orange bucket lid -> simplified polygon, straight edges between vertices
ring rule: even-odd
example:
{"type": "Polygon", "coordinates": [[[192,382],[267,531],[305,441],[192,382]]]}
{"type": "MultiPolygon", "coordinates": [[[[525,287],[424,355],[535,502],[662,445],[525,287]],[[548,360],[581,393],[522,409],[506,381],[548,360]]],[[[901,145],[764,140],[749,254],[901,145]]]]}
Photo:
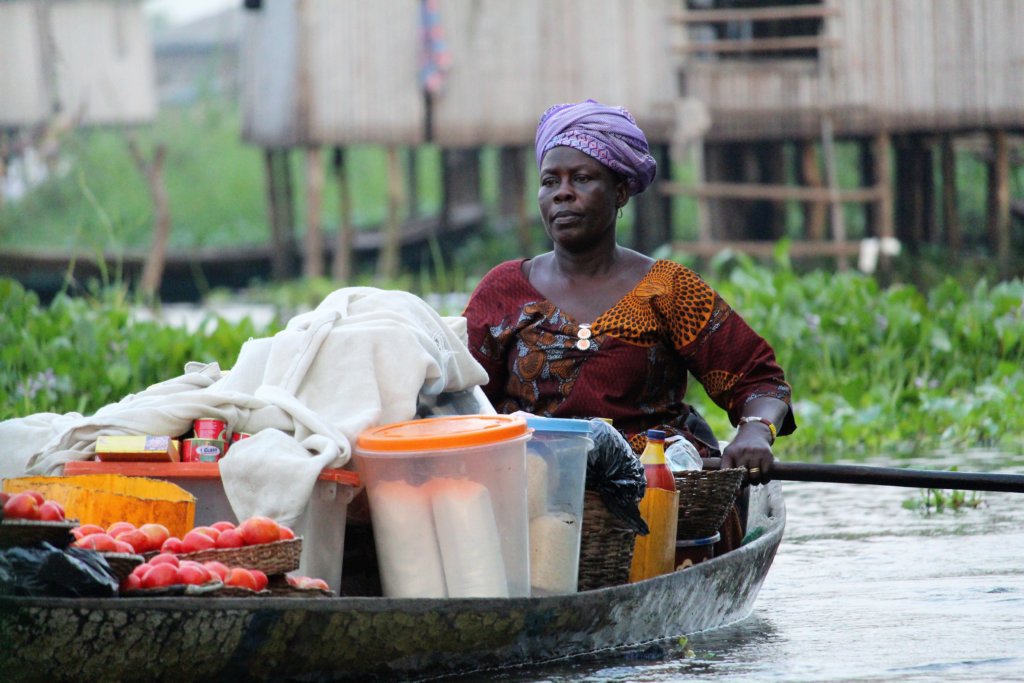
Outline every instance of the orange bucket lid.
{"type": "Polygon", "coordinates": [[[460,415],[421,419],[384,425],[366,430],[359,435],[356,445],[357,450],[396,453],[445,450],[487,445],[526,436],[529,432],[525,419],[519,416],[499,415],[460,415]]]}

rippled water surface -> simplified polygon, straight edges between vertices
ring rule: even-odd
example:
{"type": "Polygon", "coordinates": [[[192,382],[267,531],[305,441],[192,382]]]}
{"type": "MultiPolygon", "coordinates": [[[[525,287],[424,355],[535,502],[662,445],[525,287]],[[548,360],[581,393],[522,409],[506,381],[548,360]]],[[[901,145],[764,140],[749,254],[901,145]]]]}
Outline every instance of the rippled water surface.
{"type": "MultiPolygon", "coordinates": [[[[595,661],[513,671],[489,678],[507,681],[669,681],[692,680],[743,681],[1024,681],[1024,493],[982,493],[984,506],[959,512],[925,513],[904,508],[902,502],[920,497],[918,489],[860,485],[783,482],[788,518],[784,539],[750,617],[731,627],[690,637],[687,652],[670,644],[595,661]]],[[[958,470],[1024,472],[1024,465],[988,451],[959,457],[958,470]]],[[[953,463],[930,460],[910,464],[919,468],[941,468],[953,463]]]]}

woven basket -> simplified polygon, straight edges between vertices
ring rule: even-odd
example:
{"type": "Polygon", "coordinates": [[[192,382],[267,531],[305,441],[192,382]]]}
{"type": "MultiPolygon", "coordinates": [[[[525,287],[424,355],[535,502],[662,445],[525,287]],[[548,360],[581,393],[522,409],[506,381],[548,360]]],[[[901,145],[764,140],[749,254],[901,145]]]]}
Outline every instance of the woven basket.
{"type": "Polygon", "coordinates": [[[633,530],[607,510],[597,493],[587,490],[584,501],[578,581],[578,590],[583,591],[624,584],[628,582],[636,534],[633,530]]]}
{"type": "Polygon", "coordinates": [[[200,562],[217,561],[229,567],[241,567],[249,569],[257,569],[265,573],[268,577],[275,574],[281,574],[298,569],[300,560],[302,538],[296,538],[276,542],[224,549],[214,548],[179,555],[179,560],[192,560],[200,562]]]}
{"type": "Polygon", "coordinates": [[[16,519],[5,519],[0,524],[0,549],[18,546],[30,546],[38,543],[45,542],[62,549],[71,544],[74,539],[71,530],[79,525],[73,520],[56,522],[16,519]]]}
{"type": "Polygon", "coordinates": [[[677,539],[686,540],[710,537],[719,531],[735,501],[738,492],[743,481],[745,471],[742,467],[722,470],[715,470],[675,473],[676,485],[680,495],[677,539]]]}
{"type": "Polygon", "coordinates": [[[129,553],[122,553],[102,552],[101,555],[106,562],[111,571],[117,579],[119,583],[124,581],[132,572],[135,568],[143,563],[144,559],[141,555],[129,553]]]}

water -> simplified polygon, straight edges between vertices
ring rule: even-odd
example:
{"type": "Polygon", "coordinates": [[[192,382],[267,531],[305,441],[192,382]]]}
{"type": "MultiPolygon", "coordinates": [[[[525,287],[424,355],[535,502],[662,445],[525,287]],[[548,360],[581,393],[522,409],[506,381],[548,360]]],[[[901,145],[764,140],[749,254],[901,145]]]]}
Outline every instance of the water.
{"type": "MultiPolygon", "coordinates": [[[[1024,681],[1024,494],[983,493],[983,508],[928,514],[903,508],[902,502],[920,497],[918,489],[856,485],[784,482],[788,519],[784,539],[750,617],[734,626],[689,638],[689,653],[670,643],[595,661],[559,664],[504,673],[490,680],[517,681],[759,681],[890,681],[911,682],[956,681],[1024,681]]],[[[959,470],[1024,472],[1022,465],[992,459],[998,454],[979,452],[960,457],[959,470]]],[[[910,466],[937,468],[947,466],[931,459],[910,466]]]]}

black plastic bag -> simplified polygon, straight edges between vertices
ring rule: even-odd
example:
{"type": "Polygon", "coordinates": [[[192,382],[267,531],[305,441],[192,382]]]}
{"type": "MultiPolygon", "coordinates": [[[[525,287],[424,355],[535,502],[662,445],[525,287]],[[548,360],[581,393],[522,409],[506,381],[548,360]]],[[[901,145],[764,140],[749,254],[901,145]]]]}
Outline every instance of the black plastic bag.
{"type": "Polygon", "coordinates": [[[7,548],[0,551],[0,595],[74,597],[112,597],[117,595],[118,580],[103,557],[97,552],[81,548],[71,547],[61,550],[46,542],[32,546],[7,548]]]}
{"type": "Polygon", "coordinates": [[[610,424],[600,419],[591,419],[591,435],[594,445],[589,452],[585,488],[597,492],[608,510],[640,535],[648,534],[649,530],[639,511],[638,505],[646,490],[646,482],[643,466],[623,435],[610,424]]]}

